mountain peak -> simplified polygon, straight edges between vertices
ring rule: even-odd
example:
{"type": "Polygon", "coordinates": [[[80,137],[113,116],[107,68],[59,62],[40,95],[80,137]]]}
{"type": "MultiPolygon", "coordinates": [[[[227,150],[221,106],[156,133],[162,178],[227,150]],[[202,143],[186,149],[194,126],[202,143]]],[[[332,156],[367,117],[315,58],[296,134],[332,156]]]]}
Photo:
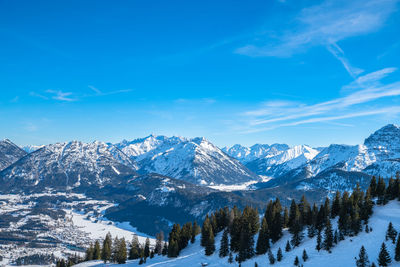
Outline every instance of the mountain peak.
{"type": "Polygon", "coordinates": [[[391,147],[394,145],[398,145],[400,142],[400,127],[394,124],[389,124],[385,126],[376,131],[367,138],[364,142],[365,145],[371,147],[382,146],[387,147],[391,147]]]}

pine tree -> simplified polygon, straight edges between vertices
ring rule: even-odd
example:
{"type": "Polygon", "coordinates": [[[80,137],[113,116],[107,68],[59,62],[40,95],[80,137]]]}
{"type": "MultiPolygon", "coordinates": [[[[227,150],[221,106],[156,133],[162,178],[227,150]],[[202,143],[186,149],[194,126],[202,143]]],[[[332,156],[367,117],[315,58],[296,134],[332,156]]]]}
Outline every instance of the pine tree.
{"type": "Polygon", "coordinates": [[[385,204],[386,202],[386,197],[385,199],[386,193],[386,185],[383,178],[380,177],[378,180],[378,184],[377,187],[376,192],[378,199],[377,204],[380,205],[385,204]]]}
{"type": "Polygon", "coordinates": [[[397,240],[395,250],[395,255],[394,257],[395,261],[400,261],[400,233],[397,238],[397,240]]]}
{"type": "Polygon", "coordinates": [[[229,252],[228,261],[228,263],[233,263],[233,257],[232,252],[229,252]]]}
{"type": "Polygon", "coordinates": [[[271,265],[273,265],[275,262],[276,261],[274,256],[271,250],[269,248],[268,253],[268,258],[271,265]]]}
{"type": "Polygon", "coordinates": [[[144,250],[144,257],[146,258],[150,256],[150,242],[149,238],[146,238],[144,250]]]}
{"type": "Polygon", "coordinates": [[[258,238],[256,246],[256,254],[259,255],[265,254],[270,247],[269,237],[269,233],[268,224],[265,218],[262,219],[261,229],[260,229],[258,238]]]}
{"type": "Polygon", "coordinates": [[[359,253],[359,257],[360,258],[356,259],[356,266],[359,267],[369,267],[370,262],[369,261],[368,256],[364,247],[365,246],[362,246],[359,253]]]}
{"type": "Polygon", "coordinates": [[[164,234],[162,230],[161,232],[156,235],[156,239],[155,252],[156,254],[161,255],[162,251],[163,244],[164,238],[164,234]]]}
{"type": "Polygon", "coordinates": [[[279,263],[282,259],[283,257],[283,254],[281,248],[279,248],[277,252],[277,257],[276,258],[279,263]]]}
{"type": "Polygon", "coordinates": [[[115,237],[113,242],[112,245],[111,261],[113,262],[117,262],[118,256],[119,247],[119,243],[120,241],[118,237],[115,237]]]}
{"type": "Polygon", "coordinates": [[[285,251],[288,252],[291,250],[291,246],[289,240],[288,240],[286,244],[285,251]]]}
{"type": "Polygon", "coordinates": [[[386,247],[385,243],[382,243],[381,249],[378,258],[378,262],[379,266],[387,266],[391,263],[391,259],[386,247]]]}
{"type": "Polygon", "coordinates": [[[331,214],[331,218],[334,218],[339,215],[340,209],[340,204],[341,206],[340,199],[340,193],[338,190],[335,195],[335,197],[332,203],[331,214]]]}
{"type": "Polygon", "coordinates": [[[305,263],[308,259],[309,258],[305,249],[303,251],[302,258],[305,263]]]}
{"type": "Polygon", "coordinates": [[[165,241],[162,251],[162,255],[164,256],[168,254],[168,245],[165,241]]]}
{"type": "Polygon", "coordinates": [[[296,256],[294,262],[294,266],[299,266],[300,262],[298,256],[296,256]]]}
{"type": "Polygon", "coordinates": [[[111,260],[112,250],[112,238],[110,233],[107,233],[107,234],[103,242],[102,252],[101,254],[101,258],[106,264],[106,262],[111,260]]]}
{"type": "Polygon", "coordinates": [[[93,259],[96,260],[100,260],[101,258],[101,249],[100,244],[98,240],[97,239],[94,246],[93,255],[93,259]]]}
{"type": "Polygon", "coordinates": [[[338,244],[339,240],[339,235],[338,230],[335,230],[334,235],[333,242],[336,244],[338,244]]]}
{"type": "Polygon", "coordinates": [[[373,262],[372,261],[371,267],[376,267],[376,264],[373,262]]]}
{"type": "Polygon", "coordinates": [[[195,220],[192,226],[191,241],[191,243],[194,243],[195,241],[196,236],[199,232],[199,226],[198,226],[196,221],[195,220]]]}
{"type": "Polygon", "coordinates": [[[377,177],[373,176],[370,182],[370,186],[369,187],[371,192],[371,196],[374,197],[378,196],[377,195],[377,185],[376,178],[377,177]]]}
{"type": "Polygon", "coordinates": [[[396,239],[397,233],[397,232],[393,226],[392,222],[390,222],[387,229],[386,234],[386,240],[391,239],[394,245],[396,239]]]}
{"type": "Polygon", "coordinates": [[[208,228],[210,229],[205,233],[207,234],[206,238],[205,255],[208,256],[213,254],[215,250],[215,243],[214,236],[212,228],[208,228]]]}
{"type": "Polygon", "coordinates": [[[328,251],[330,251],[333,246],[333,236],[332,227],[329,219],[327,219],[324,235],[324,237],[323,248],[328,251]]]}
{"type": "Polygon", "coordinates": [[[221,243],[219,253],[219,257],[223,258],[224,257],[228,256],[229,252],[229,247],[228,232],[227,228],[226,228],[223,233],[222,240],[221,238],[221,243]]]}
{"type": "Polygon", "coordinates": [[[242,262],[254,256],[254,238],[251,231],[251,227],[250,223],[246,225],[248,226],[244,226],[241,232],[239,248],[239,258],[240,262],[242,262]]]}
{"type": "Polygon", "coordinates": [[[317,238],[316,250],[319,251],[321,250],[322,246],[321,241],[322,243],[322,240],[321,231],[318,231],[317,238]]]}
{"type": "Polygon", "coordinates": [[[168,254],[167,252],[168,257],[173,258],[178,256],[179,254],[179,249],[177,241],[174,239],[173,239],[169,242],[168,249],[168,254]]]}
{"type": "Polygon", "coordinates": [[[132,260],[137,259],[141,256],[139,252],[140,248],[139,242],[138,240],[138,236],[135,234],[133,237],[130,248],[129,253],[129,259],[132,260]]]}
{"type": "Polygon", "coordinates": [[[126,243],[124,238],[123,238],[119,240],[118,245],[117,253],[116,257],[116,261],[118,264],[122,264],[126,263],[127,255],[127,250],[126,243]]]}
{"type": "Polygon", "coordinates": [[[85,255],[85,261],[88,261],[93,260],[94,254],[94,249],[93,244],[90,244],[89,248],[87,248],[85,255]]]}

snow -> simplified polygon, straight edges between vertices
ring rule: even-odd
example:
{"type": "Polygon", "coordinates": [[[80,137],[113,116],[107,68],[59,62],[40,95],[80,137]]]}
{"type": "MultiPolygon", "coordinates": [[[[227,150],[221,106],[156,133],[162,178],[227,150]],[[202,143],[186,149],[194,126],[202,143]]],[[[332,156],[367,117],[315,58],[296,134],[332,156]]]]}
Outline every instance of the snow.
{"type": "Polygon", "coordinates": [[[252,185],[258,183],[258,181],[251,181],[249,182],[240,184],[228,185],[221,184],[219,185],[215,185],[209,186],[210,188],[218,190],[223,191],[229,192],[234,191],[253,190],[252,185]]]}
{"type": "MultiPolygon", "coordinates": [[[[400,263],[393,260],[395,245],[389,241],[385,241],[386,228],[391,221],[396,229],[400,231],[400,202],[393,201],[384,206],[378,206],[374,207],[374,213],[370,220],[369,224],[374,230],[368,234],[364,232],[355,237],[347,237],[332,249],[332,253],[322,250],[319,252],[315,249],[316,243],[316,237],[312,239],[306,238],[299,247],[293,249],[289,252],[284,252],[285,245],[290,236],[286,230],[283,237],[279,241],[272,245],[272,251],[275,256],[279,247],[283,250],[283,258],[281,262],[276,262],[274,266],[292,266],[296,255],[303,264],[301,257],[303,250],[306,249],[309,259],[304,265],[308,267],[320,267],[355,266],[355,260],[362,245],[365,247],[370,261],[376,263],[382,241],[385,242],[393,262],[390,266],[400,266],[400,263]]],[[[160,266],[167,267],[190,266],[200,266],[201,263],[208,263],[209,267],[223,266],[237,266],[237,263],[231,264],[227,263],[227,257],[219,259],[218,252],[221,236],[221,232],[216,238],[216,251],[213,255],[208,257],[204,255],[204,250],[200,245],[200,236],[196,236],[196,242],[183,250],[178,258],[171,259],[161,256],[156,256],[152,259],[147,259],[147,263],[141,266],[160,266]]],[[[261,255],[248,260],[241,265],[244,267],[253,267],[255,262],[260,266],[269,266],[268,255],[261,255]]],[[[98,261],[80,263],[78,267],[104,266],[104,264],[98,261]]],[[[138,266],[138,260],[129,261],[124,266],[138,266]]],[[[107,266],[120,266],[122,265],[107,264],[107,266]]]]}
{"type": "MultiPolygon", "coordinates": [[[[124,237],[127,241],[131,241],[134,234],[138,235],[139,241],[141,242],[145,242],[145,239],[151,236],[138,232],[135,228],[131,226],[129,222],[119,222],[115,223],[108,220],[104,218],[94,219],[88,219],[88,214],[81,214],[75,211],[69,210],[65,210],[69,216],[71,216],[73,224],[78,227],[79,227],[81,231],[88,233],[91,238],[96,239],[103,239],[109,231],[113,237],[117,236],[120,238],[124,237]]],[[[155,240],[152,238],[150,238],[151,244],[155,244],[155,240]]]]}

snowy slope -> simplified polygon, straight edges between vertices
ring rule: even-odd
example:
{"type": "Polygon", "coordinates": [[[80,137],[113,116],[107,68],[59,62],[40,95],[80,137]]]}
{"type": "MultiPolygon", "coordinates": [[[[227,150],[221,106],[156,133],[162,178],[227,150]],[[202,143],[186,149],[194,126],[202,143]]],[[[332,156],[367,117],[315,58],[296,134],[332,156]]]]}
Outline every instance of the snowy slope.
{"type": "Polygon", "coordinates": [[[28,153],[31,153],[45,146],[43,145],[26,145],[28,146],[23,146],[22,149],[28,153]]]}
{"type": "MultiPolygon", "coordinates": [[[[370,220],[369,224],[374,230],[369,233],[362,232],[357,237],[347,237],[332,249],[332,253],[322,250],[319,252],[315,249],[316,243],[316,237],[312,239],[306,238],[299,247],[295,248],[289,252],[284,252],[285,245],[290,236],[286,231],[284,237],[272,245],[272,251],[275,256],[279,246],[283,251],[283,258],[281,262],[276,262],[274,266],[293,266],[294,259],[297,255],[304,266],[319,267],[355,266],[355,260],[362,245],[365,247],[370,261],[377,263],[377,259],[381,243],[385,241],[385,232],[390,221],[396,229],[400,231],[400,202],[393,201],[384,206],[374,207],[374,213],[370,220]],[[304,248],[306,250],[309,257],[308,261],[304,263],[301,258],[304,248]]],[[[210,257],[204,256],[204,249],[199,245],[201,236],[197,236],[195,244],[191,244],[185,249],[181,253],[179,257],[175,259],[171,259],[161,256],[157,256],[152,259],[148,259],[146,264],[140,266],[163,266],[167,267],[190,266],[200,266],[201,263],[208,263],[209,267],[218,266],[237,266],[237,263],[229,264],[226,258],[218,258],[219,243],[221,238],[221,233],[216,238],[216,252],[210,257]]],[[[261,255],[242,263],[242,267],[253,267],[256,261],[260,267],[266,266],[270,266],[267,255],[261,255]]],[[[80,263],[77,267],[96,266],[104,266],[104,264],[98,261],[80,263]]],[[[390,242],[385,242],[392,259],[394,254],[394,245],[390,242]]],[[[139,266],[137,261],[129,261],[123,266],[139,266]]],[[[394,262],[389,266],[400,266],[400,262],[394,262]]],[[[122,266],[120,265],[111,265],[112,266],[122,266]]]]}
{"type": "Polygon", "coordinates": [[[232,184],[245,183],[259,178],[238,161],[230,157],[204,138],[197,138],[189,139],[178,137],[169,137],[151,135],[145,138],[135,140],[130,142],[124,141],[114,146],[122,151],[138,164],[139,172],[146,173],[157,173],[197,184],[205,185],[232,184]]]}
{"type": "Polygon", "coordinates": [[[135,174],[135,165],[130,163],[130,159],[117,149],[110,149],[108,145],[102,142],[84,143],[76,141],[66,143],[59,143],[48,145],[34,152],[29,154],[0,173],[0,183],[5,186],[1,189],[21,190],[22,188],[40,190],[47,187],[63,189],[68,188],[76,188],[94,185],[100,187],[110,183],[118,184],[124,176],[135,174]]]}
{"type": "Polygon", "coordinates": [[[0,141],[0,171],[4,169],[26,155],[27,153],[20,148],[9,140],[5,138],[5,140],[0,141]]]}

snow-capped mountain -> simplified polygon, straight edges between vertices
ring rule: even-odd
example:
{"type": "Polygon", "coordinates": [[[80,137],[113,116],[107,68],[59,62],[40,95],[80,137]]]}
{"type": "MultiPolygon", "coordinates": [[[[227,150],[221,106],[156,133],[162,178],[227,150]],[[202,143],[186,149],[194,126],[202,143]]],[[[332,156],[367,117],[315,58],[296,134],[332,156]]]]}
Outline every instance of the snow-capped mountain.
{"type": "Polygon", "coordinates": [[[43,145],[26,145],[28,146],[23,146],[22,149],[28,153],[31,153],[45,146],[43,145]]]}
{"type": "Polygon", "coordinates": [[[304,145],[298,145],[290,148],[274,156],[261,158],[248,162],[246,165],[249,169],[260,175],[263,175],[271,177],[278,177],[286,173],[291,170],[299,167],[313,159],[319,152],[311,147],[304,145]]]}
{"type": "Polygon", "coordinates": [[[0,182],[4,185],[3,189],[8,188],[11,190],[20,190],[24,188],[37,191],[46,188],[64,189],[69,188],[83,188],[94,185],[94,186],[101,187],[111,183],[118,184],[124,177],[135,175],[135,166],[128,157],[116,148],[112,149],[106,144],[101,142],[85,143],[75,141],[67,143],[59,143],[48,145],[29,154],[16,162],[0,173],[0,182]]]}
{"type": "Polygon", "coordinates": [[[266,144],[256,144],[250,147],[246,147],[239,144],[237,144],[231,147],[226,147],[222,148],[222,152],[223,151],[232,157],[237,159],[243,163],[246,163],[258,159],[263,158],[267,158],[275,156],[290,148],[285,144],[274,144],[270,145],[266,144]]]}
{"type": "Polygon", "coordinates": [[[0,171],[4,169],[26,155],[27,153],[20,148],[9,140],[5,138],[5,140],[0,141],[0,171]]]}
{"type": "Polygon", "coordinates": [[[319,153],[309,164],[311,172],[316,175],[320,172],[329,168],[338,168],[347,171],[351,171],[364,172],[371,175],[379,175],[385,177],[394,176],[399,167],[400,153],[400,127],[392,124],[390,124],[378,130],[365,139],[364,144],[354,146],[342,145],[331,145],[319,153]]]}
{"type": "Polygon", "coordinates": [[[239,145],[235,145],[229,148],[226,147],[222,149],[224,151],[229,155],[239,160],[252,171],[259,175],[271,177],[279,177],[291,170],[297,168],[311,160],[320,152],[306,145],[302,145],[291,147],[285,144],[275,144],[271,145],[263,144],[257,144],[250,147],[246,147],[239,145]]]}
{"type": "Polygon", "coordinates": [[[132,140],[131,142],[125,141],[115,145],[119,149],[127,155],[138,164],[139,172],[144,173],[157,173],[201,185],[234,184],[243,183],[260,179],[256,175],[249,170],[237,160],[229,156],[204,138],[198,138],[188,139],[180,137],[170,137],[149,135],[147,138],[132,140]]]}

